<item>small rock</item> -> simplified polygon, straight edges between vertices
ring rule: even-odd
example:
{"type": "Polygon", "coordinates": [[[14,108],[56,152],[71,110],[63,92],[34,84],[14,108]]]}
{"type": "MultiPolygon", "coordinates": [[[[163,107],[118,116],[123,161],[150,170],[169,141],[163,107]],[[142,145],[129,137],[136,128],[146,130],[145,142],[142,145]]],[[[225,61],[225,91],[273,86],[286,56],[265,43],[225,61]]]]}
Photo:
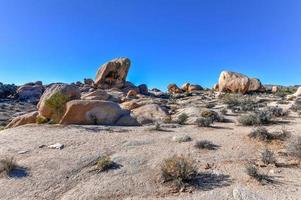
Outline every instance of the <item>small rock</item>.
{"type": "Polygon", "coordinates": [[[190,136],[186,135],[182,136],[174,136],[172,139],[173,141],[181,143],[183,142],[187,142],[192,141],[192,138],[190,136]]]}
{"type": "Polygon", "coordinates": [[[17,152],[19,153],[17,154],[25,154],[29,152],[28,150],[22,150],[17,152]]]}
{"type": "Polygon", "coordinates": [[[39,145],[38,148],[43,148],[47,146],[43,144],[44,145],[39,145]]]}
{"type": "Polygon", "coordinates": [[[59,143],[54,144],[47,147],[49,148],[54,149],[60,149],[60,150],[64,148],[64,145],[59,143]]]}

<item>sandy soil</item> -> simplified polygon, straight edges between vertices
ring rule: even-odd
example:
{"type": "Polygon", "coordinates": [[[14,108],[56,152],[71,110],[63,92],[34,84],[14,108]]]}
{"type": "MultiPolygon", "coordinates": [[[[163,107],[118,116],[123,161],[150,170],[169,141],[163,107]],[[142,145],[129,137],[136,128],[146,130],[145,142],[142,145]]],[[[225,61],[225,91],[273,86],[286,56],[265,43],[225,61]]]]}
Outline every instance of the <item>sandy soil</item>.
{"type": "MultiPolygon", "coordinates": [[[[284,150],[284,145],[278,144],[268,144],[252,140],[246,136],[253,128],[239,126],[235,123],[215,123],[213,128],[200,128],[193,125],[165,125],[164,131],[150,131],[150,127],[114,127],[92,126],[77,126],[31,125],[0,131],[0,157],[14,156],[20,166],[26,167],[28,176],[16,178],[0,177],[0,200],[27,199],[50,200],[59,199],[64,200],[83,199],[90,200],[97,199],[101,200],[120,199],[132,200],[145,199],[178,199],[201,200],[252,199],[281,200],[287,199],[296,200],[301,198],[301,168],[268,166],[260,170],[275,178],[278,183],[262,185],[250,178],[245,172],[245,164],[250,160],[259,160],[261,151],[266,148],[272,149],[276,153],[278,162],[287,160],[281,154],[284,150]],[[176,154],[184,155],[196,160],[200,176],[192,191],[174,193],[171,187],[161,182],[160,175],[160,166],[163,160],[176,154]],[[114,162],[120,165],[119,168],[101,173],[91,172],[91,165],[100,155],[110,154],[114,162]],[[214,151],[196,149],[194,145],[195,141],[204,139],[209,140],[218,145],[218,149],[214,151]],[[194,140],[190,142],[178,143],[172,140],[173,136],[189,135],[194,140]],[[56,143],[61,143],[66,146],[61,150],[47,148],[47,146],[56,143]],[[211,165],[211,169],[204,169],[207,163],[211,165]],[[47,145],[43,148],[38,147],[42,145],[47,145]],[[236,194],[241,192],[241,196],[236,194]]],[[[270,131],[280,130],[284,125],[292,134],[301,136],[301,119],[296,116],[292,116],[288,119],[284,119],[290,123],[278,123],[267,127],[270,131]]],[[[226,117],[236,119],[235,115],[226,117]]]]}

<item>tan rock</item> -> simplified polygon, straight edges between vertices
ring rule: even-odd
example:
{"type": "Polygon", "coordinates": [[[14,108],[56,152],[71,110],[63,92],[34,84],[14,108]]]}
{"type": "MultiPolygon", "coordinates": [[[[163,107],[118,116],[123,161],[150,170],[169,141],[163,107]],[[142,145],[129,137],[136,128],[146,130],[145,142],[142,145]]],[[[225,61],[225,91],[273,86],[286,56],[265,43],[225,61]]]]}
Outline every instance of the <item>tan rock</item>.
{"type": "Polygon", "coordinates": [[[242,74],[234,72],[224,71],[220,74],[219,80],[219,84],[218,82],[220,92],[227,92],[240,93],[244,94],[248,92],[250,81],[248,77],[242,74]]]}
{"type": "Polygon", "coordinates": [[[181,87],[182,90],[187,91],[189,90],[190,83],[184,83],[181,87]]]}
{"type": "Polygon", "coordinates": [[[34,102],[38,102],[43,93],[44,89],[45,88],[41,85],[34,85],[26,84],[18,88],[17,93],[18,99],[22,101],[27,100],[25,101],[34,102]]]}
{"type": "Polygon", "coordinates": [[[94,86],[94,81],[91,79],[84,79],[84,84],[91,86],[94,86]]]}
{"type": "Polygon", "coordinates": [[[301,87],[299,87],[295,93],[291,95],[288,96],[287,99],[290,100],[294,99],[301,96],[301,87]]]}
{"type": "Polygon", "coordinates": [[[279,91],[279,87],[277,86],[273,86],[272,89],[272,93],[275,93],[279,91]]]}
{"type": "Polygon", "coordinates": [[[130,112],[126,110],[121,109],[119,105],[116,103],[108,101],[92,100],[74,100],[67,103],[65,115],[62,117],[61,124],[76,124],[87,125],[91,124],[106,125],[117,125],[117,122],[123,117],[123,121],[118,123],[119,125],[123,123],[123,124],[131,122],[133,124],[126,124],[129,125],[135,125],[139,124],[133,119],[131,119],[130,112]]]}
{"type": "Polygon", "coordinates": [[[140,124],[144,124],[151,123],[158,121],[162,121],[167,118],[168,115],[166,110],[162,108],[157,104],[148,104],[132,110],[133,114],[136,118],[140,124]]]}
{"type": "Polygon", "coordinates": [[[219,89],[219,84],[217,83],[215,84],[214,85],[212,89],[216,91],[220,90],[219,89]]]}
{"type": "Polygon", "coordinates": [[[250,80],[249,89],[248,87],[248,92],[257,92],[255,91],[259,92],[262,92],[264,89],[259,79],[253,78],[248,79],[250,80]]]}
{"type": "Polygon", "coordinates": [[[195,84],[191,84],[190,86],[189,84],[188,91],[189,92],[199,91],[203,90],[203,87],[199,85],[195,84]]]}
{"type": "Polygon", "coordinates": [[[132,90],[128,91],[128,92],[126,97],[129,98],[136,98],[137,96],[137,91],[135,90],[132,90]]]}
{"type": "Polygon", "coordinates": [[[122,109],[132,110],[139,107],[141,105],[139,104],[135,101],[127,101],[120,104],[120,105],[122,109]]]}
{"type": "Polygon", "coordinates": [[[87,93],[83,95],[82,95],[81,99],[84,100],[107,100],[111,97],[110,96],[106,91],[99,89],[96,90],[92,92],[87,93]]]}
{"type": "Polygon", "coordinates": [[[122,87],[126,80],[127,75],[130,67],[131,61],[127,58],[117,58],[106,63],[101,66],[97,73],[96,78],[95,84],[99,87],[102,88],[110,88],[114,86],[115,87],[122,87]]]}
{"type": "Polygon", "coordinates": [[[39,111],[33,111],[35,112],[28,113],[17,117],[12,120],[6,127],[7,128],[11,128],[23,125],[32,123],[36,123],[36,119],[39,113],[37,112],[39,111]]]}
{"type": "Polygon", "coordinates": [[[81,98],[80,97],[80,91],[75,85],[61,84],[54,84],[47,88],[46,90],[42,96],[37,106],[38,110],[40,115],[49,119],[51,118],[53,114],[50,108],[46,106],[45,102],[49,99],[55,94],[59,92],[60,93],[69,97],[70,100],[77,99],[81,98]]]}
{"type": "Polygon", "coordinates": [[[174,94],[183,93],[183,89],[182,91],[176,84],[169,84],[168,87],[168,92],[172,94],[174,94]]]}

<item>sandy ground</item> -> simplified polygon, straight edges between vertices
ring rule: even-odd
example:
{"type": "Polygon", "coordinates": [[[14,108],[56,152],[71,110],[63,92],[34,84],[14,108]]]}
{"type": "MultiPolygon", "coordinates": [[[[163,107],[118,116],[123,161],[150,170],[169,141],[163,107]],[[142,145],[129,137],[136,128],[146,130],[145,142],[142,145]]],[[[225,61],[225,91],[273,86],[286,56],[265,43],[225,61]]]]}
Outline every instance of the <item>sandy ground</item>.
{"type": "MultiPolygon", "coordinates": [[[[253,128],[239,126],[234,123],[215,123],[213,128],[200,128],[193,125],[173,126],[167,124],[164,131],[150,131],[150,127],[114,127],[92,126],[79,126],[29,125],[12,129],[0,131],[0,157],[14,156],[19,165],[27,168],[28,176],[16,178],[0,177],[0,200],[25,199],[52,200],[57,199],[66,200],[83,199],[90,200],[97,199],[101,200],[120,199],[132,200],[145,199],[157,199],[218,200],[237,199],[296,200],[301,198],[301,168],[268,166],[260,170],[274,177],[278,182],[274,184],[262,185],[247,176],[245,172],[245,164],[250,160],[259,160],[261,151],[266,148],[272,149],[276,154],[279,161],[286,160],[280,154],[285,147],[278,144],[268,144],[252,140],[246,136],[253,128]],[[195,188],[189,192],[174,193],[168,185],[162,183],[160,176],[160,166],[163,160],[176,154],[186,156],[195,160],[201,175],[195,188]],[[116,169],[101,173],[91,172],[91,165],[100,155],[110,154],[113,160],[121,166],[116,169]],[[196,149],[194,145],[195,141],[204,139],[209,140],[221,147],[214,151],[196,149]],[[193,138],[192,142],[179,143],[172,141],[173,136],[189,135],[193,138]],[[61,143],[66,146],[61,150],[47,148],[47,146],[55,143],[61,143]],[[242,197],[232,196],[242,191],[242,197]],[[211,165],[211,169],[204,169],[207,163],[211,165]],[[39,148],[40,145],[47,145],[43,148],[39,148]]],[[[275,131],[279,130],[284,126],[294,135],[301,135],[301,119],[291,115],[287,123],[280,123],[268,126],[268,130],[275,131]]],[[[233,120],[236,116],[227,116],[233,120]]]]}

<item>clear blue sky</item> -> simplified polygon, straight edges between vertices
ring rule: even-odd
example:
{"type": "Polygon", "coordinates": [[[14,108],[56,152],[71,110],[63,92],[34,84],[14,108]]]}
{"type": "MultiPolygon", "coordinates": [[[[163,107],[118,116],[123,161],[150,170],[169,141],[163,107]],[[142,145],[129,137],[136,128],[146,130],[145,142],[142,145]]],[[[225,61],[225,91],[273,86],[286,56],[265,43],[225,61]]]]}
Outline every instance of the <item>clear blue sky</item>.
{"type": "Polygon", "coordinates": [[[113,58],[125,56],[133,60],[128,79],[136,84],[145,83],[152,87],[165,88],[168,83],[174,82],[180,85],[185,82],[197,83],[210,88],[217,80],[221,70],[234,70],[260,79],[265,83],[286,84],[301,84],[301,0],[295,0],[0,0],[0,82],[20,84],[40,79],[46,83],[55,82],[73,82],[88,77],[94,78],[98,67],[103,63],[113,58]]]}

